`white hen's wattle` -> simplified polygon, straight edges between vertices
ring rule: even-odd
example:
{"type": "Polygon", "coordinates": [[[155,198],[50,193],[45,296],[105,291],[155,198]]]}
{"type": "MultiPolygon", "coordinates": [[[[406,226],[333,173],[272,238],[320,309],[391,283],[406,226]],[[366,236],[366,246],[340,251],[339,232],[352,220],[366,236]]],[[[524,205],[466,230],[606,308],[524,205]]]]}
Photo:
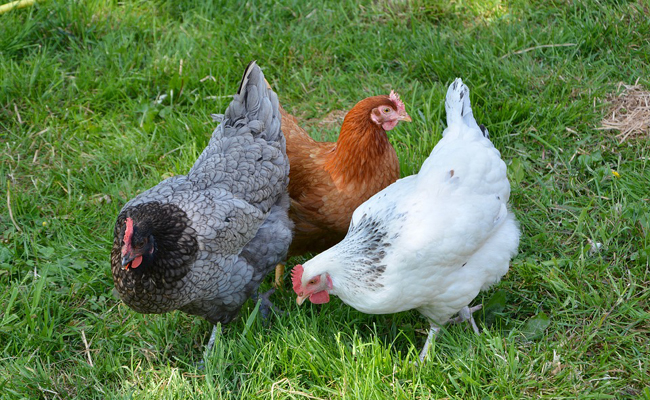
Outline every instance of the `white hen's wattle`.
{"type": "Polygon", "coordinates": [[[328,273],[333,283],[330,293],[339,297],[347,304],[364,313],[381,314],[416,309],[432,321],[432,328],[445,324],[455,314],[467,307],[480,291],[499,281],[508,270],[511,257],[517,252],[520,232],[515,218],[507,207],[510,191],[505,164],[489,139],[488,130],[477,124],[472,114],[467,87],[458,79],[448,88],[446,106],[448,127],[417,175],[401,179],[380,192],[356,209],[348,234],[342,242],[304,264],[303,285],[315,276],[328,273]]]}

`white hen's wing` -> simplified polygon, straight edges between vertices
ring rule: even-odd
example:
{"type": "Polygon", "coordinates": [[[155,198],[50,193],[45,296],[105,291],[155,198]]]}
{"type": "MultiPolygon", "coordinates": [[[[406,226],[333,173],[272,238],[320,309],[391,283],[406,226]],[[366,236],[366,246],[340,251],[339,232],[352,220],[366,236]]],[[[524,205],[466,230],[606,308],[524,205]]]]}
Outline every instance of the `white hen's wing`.
{"type": "Polygon", "coordinates": [[[431,245],[421,243],[425,255],[440,260],[437,264],[441,267],[457,268],[482,247],[504,221],[508,213],[507,204],[510,193],[510,187],[506,173],[506,166],[499,153],[487,137],[487,130],[479,126],[473,118],[469,98],[469,90],[458,78],[449,88],[445,102],[448,124],[442,138],[423,165],[417,177],[417,188],[414,195],[418,205],[414,209],[420,217],[418,225],[423,226],[416,231],[431,241],[431,245]]]}
{"type": "Polygon", "coordinates": [[[416,308],[420,309],[437,301],[450,303],[450,307],[442,307],[442,311],[427,313],[432,318],[443,320],[475,297],[480,288],[499,279],[507,270],[507,261],[518,244],[518,233],[514,219],[508,216],[507,202],[510,191],[505,164],[481,127],[473,119],[469,105],[469,94],[461,81],[447,96],[448,127],[418,175],[402,179],[375,195],[354,212],[349,233],[343,242],[317,258],[325,265],[334,263],[336,259],[344,260],[347,278],[334,283],[334,293],[359,310],[374,313],[389,313],[416,308]],[[506,239],[495,240],[504,223],[508,225],[506,239]],[[490,247],[494,247],[494,254],[506,254],[500,258],[492,257],[490,247]],[[458,287],[458,292],[448,296],[450,287],[458,287]]]}
{"type": "Polygon", "coordinates": [[[348,233],[343,241],[304,264],[303,280],[326,273],[330,275],[332,286],[331,293],[338,296],[347,304],[362,312],[380,314],[416,309],[433,321],[443,324],[456,312],[469,304],[481,290],[498,281],[508,270],[509,261],[518,246],[519,232],[515,219],[508,211],[507,205],[510,189],[506,174],[506,167],[497,151],[487,137],[487,130],[478,125],[472,116],[467,87],[459,79],[449,88],[446,104],[449,126],[417,175],[399,180],[375,195],[355,210],[348,233]]]}

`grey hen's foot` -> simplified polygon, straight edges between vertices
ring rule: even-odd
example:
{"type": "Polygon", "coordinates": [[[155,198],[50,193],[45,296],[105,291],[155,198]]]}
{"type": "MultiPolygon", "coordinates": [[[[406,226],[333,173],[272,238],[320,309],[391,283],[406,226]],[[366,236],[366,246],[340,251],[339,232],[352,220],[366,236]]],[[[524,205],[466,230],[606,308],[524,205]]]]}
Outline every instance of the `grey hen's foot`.
{"type": "Polygon", "coordinates": [[[214,345],[216,338],[217,333],[221,334],[222,330],[220,325],[214,325],[213,328],[210,339],[209,340],[207,345],[206,346],[206,353],[209,353],[214,345]]]}
{"type": "Polygon", "coordinates": [[[263,320],[267,320],[272,310],[279,315],[283,315],[285,312],[276,306],[270,301],[269,297],[277,290],[273,288],[262,294],[255,293],[252,297],[253,301],[257,302],[259,299],[261,302],[259,308],[260,313],[263,320]]]}
{"type": "Polygon", "coordinates": [[[480,333],[478,328],[472,315],[473,313],[482,309],[482,305],[480,304],[471,308],[467,306],[463,308],[459,311],[458,316],[448,321],[448,323],[452,324],[456,324],[461,323],[467,321],[471,326],[473,330],[476,334],[480,333]]]}
{"type": "Polygon", "coordinates": [[[204,358],[199,361],[196,366],[200,370],[204,370],[205,366],[205,362],[204,360],[208,355],[211,351],[214,346],[216,339],[217,334],[222,334],[222,328],[220,324],[214,325],[212,331],[211,336],[204,350],[204,358]]]}

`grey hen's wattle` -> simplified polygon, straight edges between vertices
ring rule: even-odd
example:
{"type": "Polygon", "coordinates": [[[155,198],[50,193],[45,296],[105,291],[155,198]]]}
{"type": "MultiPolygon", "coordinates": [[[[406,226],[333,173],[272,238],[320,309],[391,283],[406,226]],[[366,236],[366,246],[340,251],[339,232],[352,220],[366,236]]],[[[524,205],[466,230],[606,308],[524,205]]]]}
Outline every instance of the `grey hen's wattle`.
{"type": "Polygon", "coordinates": [[[186,175],[169,178],[131,200],[121,210],[114,229],[114,242],[111,257],[114,282],[121,299],[134,310],[144,313],[163,313],[178,309],[204,318],[213,323],[227,323],[235,317],[242,305],[258,288],[261,281],[276,264],[285,258],[291,239],[291,223],[287,216],[289,201],[287,190],[289,165],[285,150],[285,140],[281,131],[278,99],[275,93],[267,87],[262,72],[255,63],[251,63],[245,72],[239,91],[229,106],[222,122],[214,131],[209,144],[186,175]],[[135,268],[122,267],[122,259],[127,217],[132,219],[135,233],[150,232],[155,244],[151,254],[145,254],[140,265],[135,268]]]}

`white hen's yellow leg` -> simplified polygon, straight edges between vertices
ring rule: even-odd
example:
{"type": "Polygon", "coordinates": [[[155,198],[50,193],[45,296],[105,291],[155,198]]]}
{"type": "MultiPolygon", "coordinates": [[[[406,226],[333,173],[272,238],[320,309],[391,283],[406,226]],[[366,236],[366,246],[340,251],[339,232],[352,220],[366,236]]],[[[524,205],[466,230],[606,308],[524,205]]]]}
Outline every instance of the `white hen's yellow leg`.
{"type": "Polygon", "coordinates": [[[284,263],[280,263],[276,266],[275,273],[274,287],[278,289],[282,289],[283,283],[283,278],[285,270],[285,265],[284,263]]]}

